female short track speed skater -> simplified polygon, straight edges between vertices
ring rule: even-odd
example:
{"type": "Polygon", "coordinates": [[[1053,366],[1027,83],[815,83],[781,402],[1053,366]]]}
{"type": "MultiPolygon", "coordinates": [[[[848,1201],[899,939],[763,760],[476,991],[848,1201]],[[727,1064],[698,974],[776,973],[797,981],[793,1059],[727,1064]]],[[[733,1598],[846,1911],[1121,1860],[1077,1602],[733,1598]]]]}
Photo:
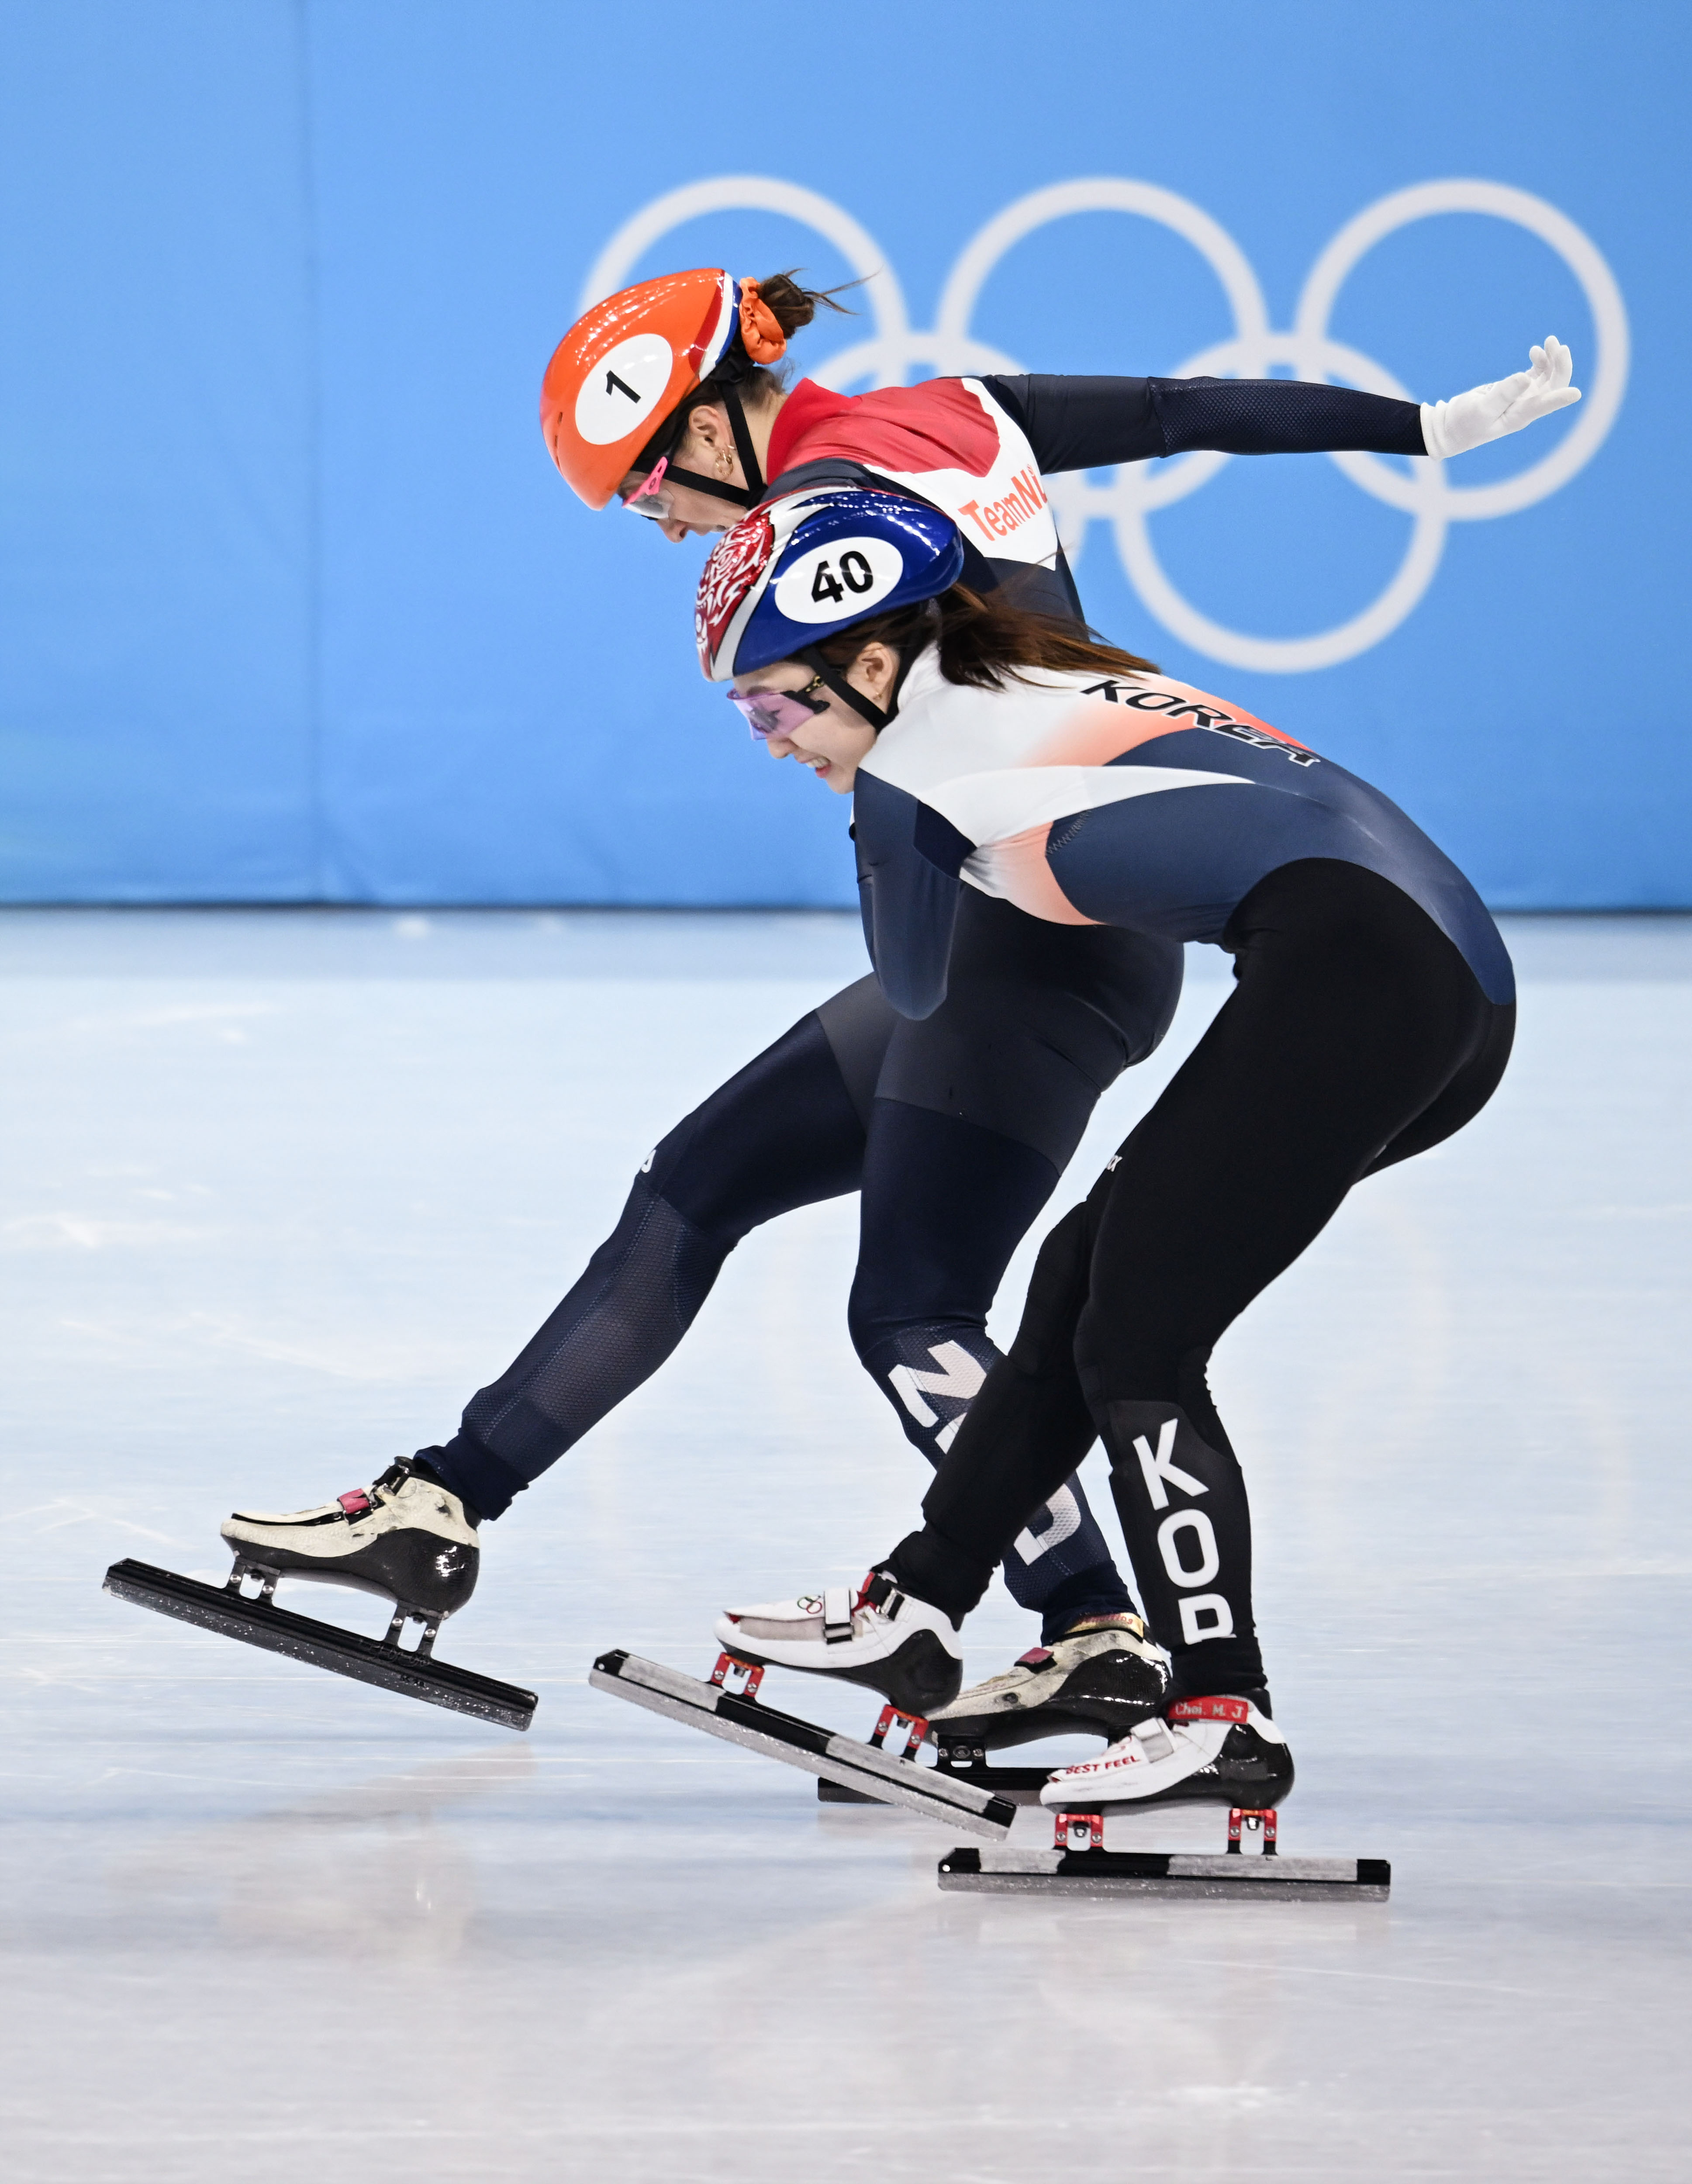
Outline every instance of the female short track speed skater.
{"type": "MultiPolygon", "coordinates": [[[[859,1190],[861,1245],[848,1318],[854,1346],[915,1445],[937,1462],[995,1357],[984,1318],[1010,1255],[1055,1184],[1106,1085],[1157,1045],[1179,995],[1180,945],[1161,933],[1049,923],[972,889],[960,905],[946,1000],[920,1022],[902,1018],[867,978],[814,1010],[669,1134],[636,1177],[621,1220],[560,1305],[504,1374],[470,1399],[455,1435],[398,1463],[370,1489],[292,1517],[239,1513],[223,1528],[227,1542],[258,1566],[363,1578],[386,1591],[416,1528],[456,1554],[454,1605],[475,1582],[476,1532],[662,1363],[691,1323],[728,1251],[754,1226],[793,1207],[859,1190]]],[[[1074,620],[1080,611],[1042,482],[1048,473],[1210,448],[1240,454],[1354,448],[1447,455],[1512,431],[1574,398],[1567,350],[1549,341],[1529,371],[1432,407],[1300,382],[1032,377],[955,378],[846,398],[804,380],[788,391],[770,367],[826,298],[781,276],[759,284],[705,268],[637,285],[593,307],[565,337],[545,375],[543,428],[557,466],[590,507],[620,499],[674,538],[724,528],[753,503],[793,483],[895,484],[960,522],[968,583],[1074,620]]],[[[1130,1602],[1079,1487],[1060,1483],[1004,1558],[1010,1590],[1040,1615],[1051,1658],[994,1681],[987,1711],[1031,1723],[1038,1701],[1144,1676],[1130,1602]]]]}
{"type": "Polygon", "coordinates": [[[699,590],[700,658],[777,753],[810,765],[853,801],[865,934],[882,990],[901,1015],[921,1021],[943,1002],[959,906],[977,890],[1072,928],[1110,925],[1219,945],[1234,956],[1236,987],[1188,1060],[1040,1252],[1018,1337],[988,1375],[924,1503],[926,1523],[871,1570],[834,1646],[782,1606],[726,1614],[717,1633],[742,1658],[854,1677],[909,1705],[960,1678],[957,1631],[1027,1513],[1101,1437],[1143,1606],[1172,1668],[1161,1702],[1097,1759],[1052,1777],[1047,1802],[1212,1799],[1271,1806],[1291,1787],[1292,1760],[1272,1716],[1251,1607],[1251,1541],[1243,1475],[1207,1388],[1206,1363],[1221,1334],[1321,1231],[1357,1180],[1446,1139],[1478,1113],[1500,1081],[1512,1039],[1514,978],[1499,932],[1463,874],[1378,790],[1238,707],[1163,677],[1143,660],[971,592],[957,526],[938,513],[887,494],[827,489],[788,497],[743,520],[715,549],[699,590]]]}

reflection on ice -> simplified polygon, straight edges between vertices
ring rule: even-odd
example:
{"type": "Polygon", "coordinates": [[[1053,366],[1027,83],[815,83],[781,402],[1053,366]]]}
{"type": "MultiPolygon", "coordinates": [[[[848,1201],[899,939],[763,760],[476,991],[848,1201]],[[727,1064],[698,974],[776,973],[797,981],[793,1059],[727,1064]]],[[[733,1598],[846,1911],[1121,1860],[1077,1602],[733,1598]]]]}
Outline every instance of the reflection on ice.
{"type": "Polygon", "coordinates": [[[315,1955],[448,1964],[459,1955],[477,1904],[476,1864],[462,1836],[442,1830],[437,1823],[442,1810],[472,1802],[494,1786],[528,1781],[537,1769],[532,1753],[521,1747],[444,1761],[407,1774],[383,1776],[210,1828],[186,1830],[114,1863],[106,1877],[114,1894],[145,1903],[153,1915],[171,1906],[189,1920],[209,1907],[225,1940],[237,1946],[297,1947],[315,1955]]]}

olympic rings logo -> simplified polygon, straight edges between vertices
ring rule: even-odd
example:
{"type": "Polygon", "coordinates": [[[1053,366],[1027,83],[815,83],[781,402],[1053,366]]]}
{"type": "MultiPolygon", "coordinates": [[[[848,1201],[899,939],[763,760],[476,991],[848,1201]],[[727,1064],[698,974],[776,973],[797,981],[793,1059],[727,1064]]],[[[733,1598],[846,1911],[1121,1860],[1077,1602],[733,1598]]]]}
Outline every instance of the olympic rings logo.
{"type": "Polygon", "coordinates": [[[830,386],[899,383],[913,365],[936,374],[1019,372],[1027,367],[968,330],[982,287],[1007,250],[1043,226],[1076,214],[1110,211],[1152,220],[1188,242],[1216,274],[1233,312],[1234,335],[1187,359],[1171,376],[1264,376],[1277,363],[1308,381],[1336,376],[1367,391],[1406,398],[1408,391],[1380,364],[1330,336],[1327,328],[1343,283],[1372,248],[1400,228],[1443,213],[1484,214],[1527,230],[1561,255],[1586,295],[1597,345],[1572,429],[1550,451],[1506,481],[1469,487],[1449,483],[1444,463],[1416,462],[1407,474],[1370,453],[1334,453],[1328,459],[1366,493],[1411,516],[1411,535],[1400,567],[1377,599],[1349,621],[1311,635],[1272,639],[1232,630],[1204,614],[1174,588],[1155,553],[1149,517],[1199,489],[1233,458],[1201,451],[1160,464],[1122,465],[1104,488],[1077,475],[1049,482],[1066,550],[1077,556],[1094,521],[1111,524],[1124,570],[1149,612],[1193,650],[1235,666],[1292,674],[1332,666],[1364,653],[1400,626],[1422,598],[1437,571],[1450,525],[1511,515],[1552,494],[1589,461],[1608,433],[1622,401],[1629,365],[1629,325],[1619,287],[1596,245],[1572,220],[1544,199],[1506,185],[1465,178],[1425,182],[1384,196],[1349,221],[1321,253],[1305,281],[1289,331],[1274,330],[1257,277],[1238,244],[1214,219],[1190,200],[1149,182],[1101,176],[1032,191],[988,222],[964,248],[946,281],[932,331],[916,331],[887,254],[858,221],[822,194],[772,177],[730,175],[696,182],[661,195],[625,223],[608,242],[584,281],[579,310],[625,284],[642,254],[678,224],[715,212],[754,209],[790,217],[826,237],[865,282],[875,332],[830,358],[814,376],[830,386]]]}

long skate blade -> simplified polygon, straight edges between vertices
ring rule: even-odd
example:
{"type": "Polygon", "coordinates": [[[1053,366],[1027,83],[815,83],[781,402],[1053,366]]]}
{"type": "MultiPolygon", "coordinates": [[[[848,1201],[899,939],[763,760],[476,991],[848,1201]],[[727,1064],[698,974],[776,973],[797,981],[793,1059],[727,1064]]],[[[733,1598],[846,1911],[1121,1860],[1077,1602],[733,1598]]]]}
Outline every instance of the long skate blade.
{"type": "Polygon", "coordinates": [[[520,1730],[529,1729],[538,1700],[534,1693],[362,1635],[198,1580],[126,1558],[109,1567],[103,1587],[117,1596],[187,1623],[404,1696],[520,1730]]]}
{"type": "Polygon", "coordinates": [[[1381,1859],[1144,1853],[1006,1847],[983,1850],[963,1846],[939,1861],[938,1881],[942,1891],[971,1891],[1005,1894],[1067,1894],[1094,1897],[1154,1897],[1167,1899],[1256,1901],[1386,1901],[1390,1894],[1390,1864],[1381,1859]]]}
{"type": "Polygon", "coordinates": [[[1014,1805],[971,1785],[955,1782],[855,1741],[619,1649],[598,1658],[587,1680],[596,1688],[832,1781],[994,1841],[1003,1841],[1016,1818],[1014,1805]]]}
{"type": "MultiPolygon", "coordinates": [[[[939,1780],[972,1786],[1017,1806],[1038,1805],[1052,1769],[1038,1768],[998,1768],[977,1763],[966,1769],[937,1767],[932,1772],[939,1780]]],[[[835,1803],[880,1803],[886,1801],[871,1792],[849,1788],[820,1776],[817,1787],[819,1802],[835,1803]]],[[[925,1769],[924,1780],[930,1780],[929,1771],[925,1769]]]]}

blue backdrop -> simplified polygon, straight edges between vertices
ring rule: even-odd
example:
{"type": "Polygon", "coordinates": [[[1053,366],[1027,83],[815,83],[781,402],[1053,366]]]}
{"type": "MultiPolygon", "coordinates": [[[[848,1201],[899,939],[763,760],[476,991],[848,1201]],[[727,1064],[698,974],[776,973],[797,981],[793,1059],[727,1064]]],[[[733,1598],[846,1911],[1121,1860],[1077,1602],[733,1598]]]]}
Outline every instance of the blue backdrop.
{"type": "Polygon", "coordinates": [[[688,607],[699,554],[615,512],[591,517],[551,471],[535,421],[541,369],[589,290],[691,262],[838,278],[875,268],[859,320],[803,338],[798,360],[852,386],[966,368],[1322,372],[1431,399],[1517,367],[1549,330],[1572,343],[1584,404],[1449,470],[1363,459],[1196,462],[1077,482],[1065,516],[1093,620],[1178,676],[1233,697],[1386,787],[1507,907],[1692,904],[1691,763],[1677,705],[1687,532],[1687,9],[1679,6],[1420,4],[1410,15],[1316,0],[1215,0],[1197,13],[1127,1],[813,10],[597,9],[561,0],[7,0],[0,32],[0,893],[9,899],[827,904],[853,897],[842,808],[750,747],[692,664],[688,607]]]}

